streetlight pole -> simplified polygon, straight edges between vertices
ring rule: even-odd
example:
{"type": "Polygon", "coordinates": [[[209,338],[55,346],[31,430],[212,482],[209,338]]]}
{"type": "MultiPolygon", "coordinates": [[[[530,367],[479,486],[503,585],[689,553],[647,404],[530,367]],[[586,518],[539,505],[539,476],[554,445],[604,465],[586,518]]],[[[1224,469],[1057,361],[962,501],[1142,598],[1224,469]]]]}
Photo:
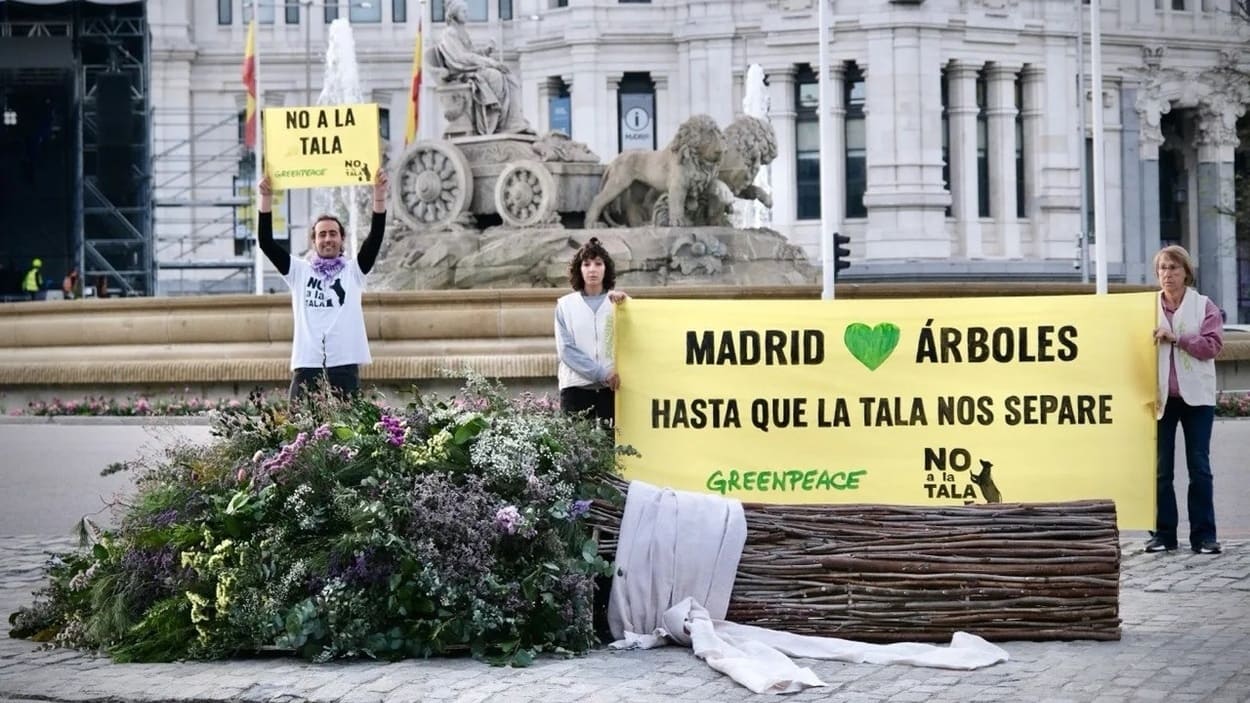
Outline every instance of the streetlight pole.
{"type": "Polygon", "coordinates": [[[305,27],[305,78],[306,106],[311,106],[313,101],[311,93],[311,32],[313,0],[300,0],[303,6],[305,27]]]}
{"type": "Polygon", "coordinates": [[[835,272],[834,257],[833,224],[835,217],[836,198],[830,197],[834,190],[832,182],[834,173],[832,144],[828,131],[833,128],[831,111],[833,102],[829,52],[830,20],[829,0],[818,0],[818,94],[819,164],[821,203],[820,211],[821,225],[820,229],[822,284],[822,299],[829,300],[835,297],[834,288],[835,272]]]}

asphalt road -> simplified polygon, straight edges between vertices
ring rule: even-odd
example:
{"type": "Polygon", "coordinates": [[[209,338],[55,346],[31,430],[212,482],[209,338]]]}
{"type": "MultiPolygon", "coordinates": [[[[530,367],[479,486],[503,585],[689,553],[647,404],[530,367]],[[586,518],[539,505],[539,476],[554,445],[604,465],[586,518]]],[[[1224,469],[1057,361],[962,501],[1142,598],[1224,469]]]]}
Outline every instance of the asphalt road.
{"type": "MultiPolygon", "coordinates": [[[[56,537],[67,536],[81,516],[93,514],[100,522],[108,521],[107,502],[128,489],[132,477],[127,471],[102,478],[100,470],[113,463],[159,457],[164,448],[180,441],[202,442],[210,438],[207,425],[138,426],[129,424],[65,423],[16,424],[0,418],[0,536],[33,535],[56,537]]],[[[1212,460],[1216,483],[1216,515],[1221,539],[1250,539],[1250,420],[1221,420],[1216,423],[1212,446],[1212,460]]],[[[1185,486],[1184,459],[1177,450],[1177,494],[1182,520],[1185,513],[1185,486]]],[[[1180,531],[1182,543],[1188,528],[1182,524],[1180,531]]],[[[1129,540],[1137,533],[1129,532],[1124,536],[1129,540]]]]}

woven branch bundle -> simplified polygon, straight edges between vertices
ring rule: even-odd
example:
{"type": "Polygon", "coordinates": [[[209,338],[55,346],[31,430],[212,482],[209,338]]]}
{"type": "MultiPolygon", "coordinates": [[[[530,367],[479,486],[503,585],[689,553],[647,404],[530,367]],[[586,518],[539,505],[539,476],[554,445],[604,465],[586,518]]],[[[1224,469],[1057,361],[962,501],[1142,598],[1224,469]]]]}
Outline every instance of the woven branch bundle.
{"type": "MultiPolygon", "coordinates": [[[[791,632],[879,642],[948,640],[955,631],[971,632],[992,640],[1119,640],[1119,592],[1120,551],[1114,503],[1106,499],[1077,502],[920,507],[873,505],[792,505],[744,504],[748,533],[727,615],[729,621],[791,632]]],[[[615,555],[622,510],[597,501],[589,516],[600,530],[601,554],[610,561],[615,555]]]]}

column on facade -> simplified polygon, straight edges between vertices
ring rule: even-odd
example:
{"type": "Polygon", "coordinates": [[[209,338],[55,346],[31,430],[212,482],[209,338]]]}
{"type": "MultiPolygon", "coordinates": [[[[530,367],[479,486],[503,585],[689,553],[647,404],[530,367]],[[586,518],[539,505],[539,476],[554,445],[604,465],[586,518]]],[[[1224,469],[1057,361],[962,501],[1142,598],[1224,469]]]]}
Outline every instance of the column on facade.
{"type": "MultiPolygon", "coordinates": [[[[1153,98],[1148,88],[1142,87],[1136,90],[1132,99],[1137,128],[1137,153],[1139,168],[1139,182],[1138,201],[1141,205],[1140,211],[1141,245],[1144,250],[1144,261],[1149,264],[1144,273],[1144,282],[1153,283],[1153,255],[1162,245],[1160,226],[1160,175],[1159,152],[1164,139],[1160,126],[1163,107],[1171,108],[1166,102],[1153,98]]],[[[1124,102],[1129,102],[1130,98],[1127,94],[1124,102]]],[[[1135,201],[1129,200],[1128,208],[1135,201]]]]}
{"type": "Polygon", "coordinates": [[[950,134],[949,144],[952,203],[952,210],[964,256],[970,260],[984,257],[979,217],[978,194],[977,119],[976,82],[980,64],[967,61],[952,61],[948,66],[948,114],[950,134]]]}
{"type": "MultiPolygon", "coordinates": [[[[1155,249],[1147,240],[1147,233],[1143,222],[1148,206],[1143,185],[1144,161],[1141,157],[1140,121],[1135,105],[1139,87],[1136,82],[1122,85],[1120,107],[1121,141],[1118,157],[1121,165],[1122,200],[1121,217],[1123,225],[1125,279],[1127,283],[1153,283],[1149,264],[1155,249]]],[[[1155,179],[1155,197],[1148,199],[1153,202],[1156,224],[1158,209],[1157,169],[1155,179]]]]}
{"type": "Polygon", "coordinates": [[[1040,120],[1040,136],[1032,150],[1038,167],[1039,179],[1033,191],[1033,198],[1036,205],[1033,223],[1033,238],[1040,256],[1046,259],[1070,261],[1074,259],[1076,237],[1080,231],[1081,182],[1080,159],[1085,147],[1085,135],[1077,132],[1076,106],[1081,104],[1077,87],[1073,79],[1077,72],[1075,46],[1069,37],[1047,37],[1044,41],[1044,59],[1038,62],[1046,67],[1045,74],[1041,79],[1042,96],[1038,105],[1045,108],[1040,120]]]}
{"type": "Polygon", "coordinates": [[[1106,225],[1097,228],[1097,233],[1105,233],[1108,265],[1113,267],[1118,260],[1123,266],[1127,253],[1125,245],[1123,207],[1125,196],[1123,186],[1123,163],[1121,157],[1123,138],[1122,114],[1118,104],[1122,99],[1122,86],[1118,76],[1106,76],[1103,83],[1103,93],[1095,105],[1104,112],[1104,164],[1103,181],[1106,225]]]}
{"type": "Polygon", "coordinates": [[[586,144],[607,162],[617,151],[615,139],[609,145],[600,139],[600,127],[605,121],[614,123],[614,112],[611,118],[602,112],[599,105],[601,90],[596,69],[597,49],[592,45],[576,45],[571,48],[571,78],[564,78],[570,90],[571,116],[573,137],[586,144]]]}
{"type": "Polygon", "coordinates": [[[1019,259],[1023,253],[1017,216],[1017,196],[1015,120],[1017,113],[1015,102],[1015,79],[1021,66],[996,62],[987,67],[988,156],[990,167],[990,213],[998,228],[1001,254],[1010,259],[1019,259]]]}
{"type": "Polygon", "coordinates": [[[1236,239],[1233,160],[1235,148],[1238,144],[1236,120],[1247,108],[1222,95],[1214,95],[1199,105],[1198,146],[1198,265],[1199,289],[1226,312],[1229,324],[1239,322],[1236,239]]]}
{"type": "Polygon", "coordinates": [[[772,165],[772,226],[780,232],[789,233],[796,221],[797,205],[797,171],[795,69],[793,65],[767,70],[770,105],[770,119],[777,139],[777,156],[772,165]]]}
{"type": "Polygon", "coordinates": [[[651,78],[655,87],[655,105],[654,128],[656,132],[657,147],[663,148],[671,139],[675,133],[675,129],[669,129],[669,125],[673,124],[670,112],[673,108],[673,104],[669,79],[667,75],[660,75],[652,74],[651,78]]]}
{"type": "Polygon", "coordinates": [[[706,109],[693,112],[691,114],[705,113],[711,116],[723,129],[731,123],[740,105],[740,101],[734,101],[734,71],[733,36],[714,39],[704,42],[703,47],[706,56],[705,69],[707,73],[704,82],[708,92],[706,109]]]}
{"type": "MultiPolygon", "coordinates": [[[[829,212],[828,225],[831,231],[819,233],[822,238],[828,237],[834,232],[841,232],[845,218],[846,188],[846,124],[845,81],[846,65],[840,61],[831,61],[829,67],[829,91],[832,96],[829,119],[829,134],[825,135],[830,146],[828,152],[833,162],[825,172],[830,176],[829,183],[821,181],[822,212],[829,212]]],[[[818,81],[825,79],[821,76],[817,76],[818,81]]]]}
{"type": "Polygon", "coordinates": [[[1041,158],[1042,149],[1043,111],[1042,107],[1045,103],[1045,74],[1042,68],[1035,64],[1027,64],[1021,70],[1022,96],[1023,143],[1025,165],[1024,174],[1025,215],[1030,223],[1030,256],[1036,258],[1043,258],[1046,254],[1038,198],[1043,170],[1041,158]]]}
{"type": "Polygon", "coordinates": [[[600,102],[602,119],[598,121],[600,129],[598,135],[599,142],[610,146],[610,153],[619,154],[621,125],[622,116],[619,109],[620,84],[624,77],[624,72],[613,72],[604,75],[599,87],[603,94],[600,102]]]}
{"type": "Polygon", "coordinates": [[[866,109],[868,185],[863,201],[868,211],[868,235],[865,254],[867,259],[929,258],[949,259],[953,247],[946,232],[945,211],[951,199],[942,182],[941,138],[941,37],[938,29],[896,27],[868,30],[866,40],[871,72],[866,74],[866,109]]]}
{"type": "MultiPolygon", "coordinates": [[[[543,134],[550,130],[549,99],[552,94],[550,77],[540,75],[537,79],[523,81],[522,85],[524,112],[530,124],[539,134],[543,134]]],[[[526,75],[522,68],[521,76],[526,75]]]]}

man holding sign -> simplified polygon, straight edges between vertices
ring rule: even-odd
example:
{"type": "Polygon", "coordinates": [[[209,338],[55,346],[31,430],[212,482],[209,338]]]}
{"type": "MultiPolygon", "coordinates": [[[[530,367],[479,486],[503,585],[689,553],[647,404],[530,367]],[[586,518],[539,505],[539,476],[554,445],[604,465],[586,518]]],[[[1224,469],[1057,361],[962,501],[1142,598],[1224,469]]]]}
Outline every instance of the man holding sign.
{"type": "Polygon", "coordinates": [[[361,300],[367,274],[373,266],[381,246],[385,229],[388,179],[384,170],[378,169],[373,180],[373,212],[370,231],[354,260],[344,256],[344,227],[337,217],[327,214],[317,216],[309,235],[310,250],[305,258],[296,258],[282,248],[273,238],[272,211],[273,192],[267,175],[258,185],[260,196],[258,238],[261,249],[281,274],[292,292],[294,328],[291,368],[293,376],[289,394],[293,403],[323,376],[333,391],[345,395],[359,391],[359,365],[371,363],[361,300]]]}

